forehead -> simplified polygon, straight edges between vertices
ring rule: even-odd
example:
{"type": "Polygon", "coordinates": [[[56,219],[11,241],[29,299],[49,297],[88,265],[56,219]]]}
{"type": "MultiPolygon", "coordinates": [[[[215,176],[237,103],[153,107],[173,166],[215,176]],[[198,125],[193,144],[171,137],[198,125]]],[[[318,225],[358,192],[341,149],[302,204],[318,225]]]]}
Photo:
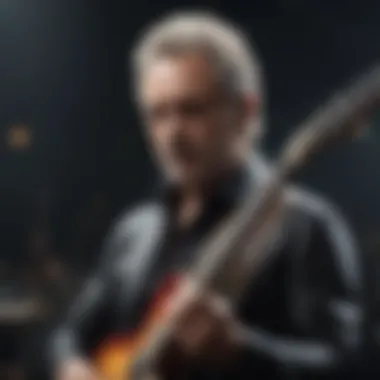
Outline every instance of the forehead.
{"type": "Polygon", "coordinates": [[[140,83],[140,90],[141,100],[145,103],[150,103],[160,101],[168,101],[192,96],[196,97],[209,95],[216,91],[216,74],[212,64],[204,57],[199,54],[186,54],[188,55],[173,56],[158,58],[153,61],[145,70],[142,75],[140,83]]]}

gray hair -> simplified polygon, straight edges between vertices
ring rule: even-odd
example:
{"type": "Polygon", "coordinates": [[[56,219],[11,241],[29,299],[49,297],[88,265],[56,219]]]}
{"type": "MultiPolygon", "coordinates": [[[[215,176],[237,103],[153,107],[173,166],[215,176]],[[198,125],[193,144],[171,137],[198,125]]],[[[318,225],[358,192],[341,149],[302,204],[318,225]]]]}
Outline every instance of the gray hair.
{"type": "MultiPolygon", "coordinates": [[[[218,71],[220,82],[228,95],[236,96],[247,94],[254,94],[263,102],[263,91],[261,65],[258,57],[246,37],[235,25],[212,13],[200,11],[186,11],[172,14],[160,20],[148,29],[143,35],[132,54],[132,61],[136,79],[140,74],[154,59],[162,56],[182,54],[188,52],[199,51],[212,61],[218,71]]],[[[262,126],[260,121],[260,127],[256,126],[256,134],[262,126]]]]}

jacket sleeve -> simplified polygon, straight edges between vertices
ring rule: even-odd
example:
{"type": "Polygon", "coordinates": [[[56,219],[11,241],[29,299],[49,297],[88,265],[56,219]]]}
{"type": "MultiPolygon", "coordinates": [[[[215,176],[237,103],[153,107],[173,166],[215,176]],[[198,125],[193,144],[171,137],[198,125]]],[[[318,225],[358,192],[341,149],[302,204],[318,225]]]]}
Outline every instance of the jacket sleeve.
{"type": "Polygon", "coordinates": [[[125,253],[127,238],[126,234],[120,234],[120,225],[116,225],[107,238],[101,252],[99,263],[92,276],[85,282],[83,287],[79,294],[69,308],[61,323],[56,327],[51,336],[48,346],[49,363],[52,370],[65,360],[69,358],[81,358],[85,357],[88,350],[94,347],[107,332],[115,315],[112,303],[114,299],[113,295],[115,291],[115,272],[113,268],[115,264],[115,259],[122,249],[125,253]]]}
{"type": "MultiPolygon", "coordinates": [[[[296,254],[297,266],[303,273],[302,280],[296,283],[296,290],[307,295],[300,301],[305,303],[308,325],[304,330],[300,324],[295,323],[295,327],[289,337],[280,337],[254,327],[249,327],[242,335],[245,349],[243,357],[248,366],[252,360],[252,356],[259,357],[283,368],[310,375],[339,373],[353,371],[357,366],[364,342],[365,304],[363,294],[364,289],[360,259],[356,244],[349,230],[341,216],[330,207],[323,207],[323,211],[318,214],[310,225],[309,237],[304,245],[302,255],[296,254]]],[[[297,298],[300,294],[293,294],[297,298]]]]}

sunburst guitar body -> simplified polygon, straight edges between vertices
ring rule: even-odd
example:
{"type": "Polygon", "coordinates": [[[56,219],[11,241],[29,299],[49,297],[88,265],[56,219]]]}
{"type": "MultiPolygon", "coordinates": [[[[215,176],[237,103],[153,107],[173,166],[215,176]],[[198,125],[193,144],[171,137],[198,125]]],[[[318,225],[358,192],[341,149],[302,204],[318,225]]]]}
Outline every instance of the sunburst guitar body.
{"type": "Polygon", "coordinates": [[[179,276],[169,276],[163,283],[153,297],[141,323],[130,334],[124,335],[117,335],[106,338],[94,352],[92,356],[92,361],[95,367],[103,380],[132,380],[128,374],[135,360],[143,348],[144,348],[152,330],[156,327],[158,322],[164,317],[165,304],[177,287],[179,280],[179,276]]]}

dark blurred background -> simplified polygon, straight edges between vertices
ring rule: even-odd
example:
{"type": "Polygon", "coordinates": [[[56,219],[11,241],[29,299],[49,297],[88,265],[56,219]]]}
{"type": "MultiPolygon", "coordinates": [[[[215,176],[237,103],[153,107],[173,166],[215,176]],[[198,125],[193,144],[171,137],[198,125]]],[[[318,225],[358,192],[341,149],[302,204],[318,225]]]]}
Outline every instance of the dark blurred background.
{"type": "MultiPolygon", "coordinates": [[[[0,0],[0,335],[0,377],[8,379],[42,378],[43,361],[41,355],[44,338],[64,306],[96,261],[99,245],[114,216],[123,208],[137,200],[151,185],[155,172],[145,148],[137,116],[131,100],[126,64],[127,53],[142,27],[165,11],[189,5],[215,9],[242,25],[255,42],[264,63],[268,95],[268,130],[264,148],[274,157],[286,134],[335,89],[345,84],[355,75],[366,69],[380,57],[380,0],[230,0],[191,2],[165,0],[160,2],[141,0],[136,3],[117,0],[0,0]]],[[[299,181],[326,195],[338,204],[353,225],[362,247],[372,288],[372,336],[375,337],[378,311],[376,273],[380,266],[380,202],[377,197],[380,190],[380,118],[374,121],[368,134],[355,144],[342,147],[323,155],[302,173],[299,181]]],[[[373,339],[372,353],[377,353],[376,340],[373,339]]]]}

